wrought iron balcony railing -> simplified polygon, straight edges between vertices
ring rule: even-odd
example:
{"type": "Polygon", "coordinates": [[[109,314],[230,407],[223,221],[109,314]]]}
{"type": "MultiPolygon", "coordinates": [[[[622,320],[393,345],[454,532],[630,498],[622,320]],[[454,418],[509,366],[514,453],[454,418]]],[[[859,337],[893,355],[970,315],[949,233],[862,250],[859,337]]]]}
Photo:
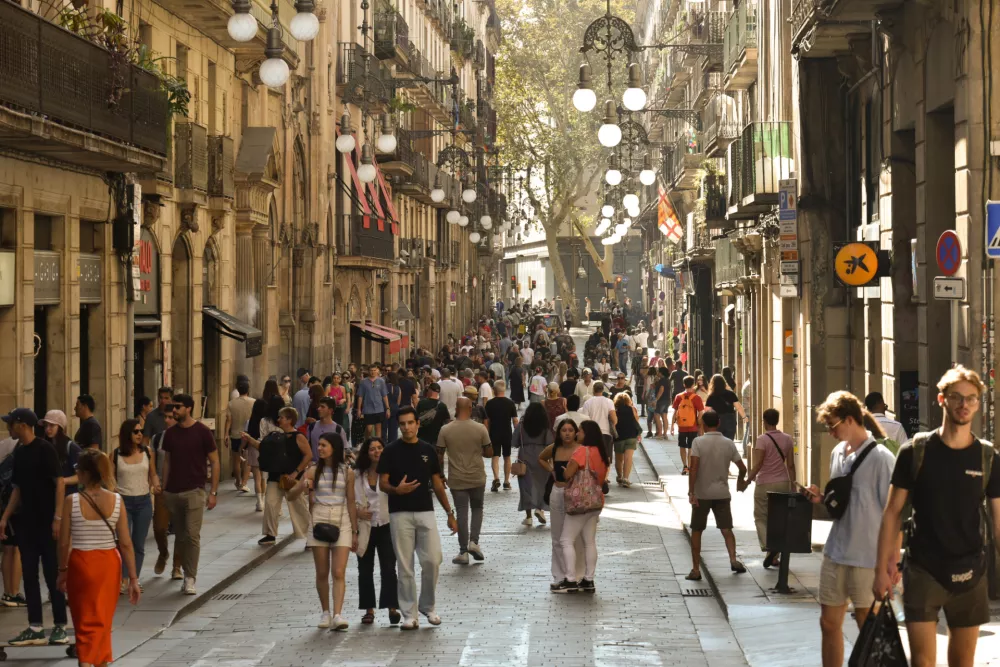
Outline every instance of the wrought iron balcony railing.
{"type": "Polygon", "coordinates": [[[715,283],[717,287],[723,287],[732,286],[738,283],[745,273],[743,256],[729,238],[721,238],[715,241],[715,283]]]}
{"type": "Polygon", "coordinates": [[[749,60],[750,52],[753,51],[753,64],[756,65],[757,33],[757,3],[745,0],[736,9],[731,15],[725,28],[724,43],[724,50],[725,56],[724,67],[727,77],[732,77],[746,60],[749,60]]]}
{"type": "Polygon", "coordinates": [[[374,16],[374,43],[375,55],[381,60],[388,60],[404,56],[408,53],[409,41],[408,35],[409,31],[408,25],[403,17],[397,10],[386,3],[376,9],[374,16]]]}

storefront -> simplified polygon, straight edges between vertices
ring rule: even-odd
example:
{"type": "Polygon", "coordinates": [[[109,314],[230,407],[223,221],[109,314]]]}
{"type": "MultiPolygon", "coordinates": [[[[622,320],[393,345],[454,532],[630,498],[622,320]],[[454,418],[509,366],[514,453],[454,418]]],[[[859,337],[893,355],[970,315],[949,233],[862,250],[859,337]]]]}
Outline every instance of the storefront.
{"type": "Polygon", "coordinates": [[[154,235],[149,228],[143,227],[141,231],[137,263],[139,271],[138,292],[134,307],[134,349],[135,397],[137,402],[144,396],[155,398],[158,388],[164,384],[163,362],[164,356],[164,345],[161,336],[160,297],[160,252],[154,235]]]}

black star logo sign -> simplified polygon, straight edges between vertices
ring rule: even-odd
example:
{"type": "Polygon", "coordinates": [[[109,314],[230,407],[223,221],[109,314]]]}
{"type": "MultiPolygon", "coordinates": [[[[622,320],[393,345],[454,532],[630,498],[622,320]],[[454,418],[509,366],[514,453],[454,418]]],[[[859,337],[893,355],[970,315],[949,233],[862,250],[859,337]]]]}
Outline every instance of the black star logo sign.
{"type": "Polygon", "coordinates": [[[849,260],[846,261],[847,267],[845,272],[848,276],[860,269],[866,273],[870,271],[865,264],[865,256],[851,256],[849,260]]]}

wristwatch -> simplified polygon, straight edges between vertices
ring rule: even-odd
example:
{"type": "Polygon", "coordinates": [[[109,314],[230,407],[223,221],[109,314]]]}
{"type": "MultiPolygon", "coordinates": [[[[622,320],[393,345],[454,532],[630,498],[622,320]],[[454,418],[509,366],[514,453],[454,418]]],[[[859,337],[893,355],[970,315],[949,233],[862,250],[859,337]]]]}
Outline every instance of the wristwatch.
{"type": "Polygon", "coordinates": [[[216,491],[212,491],[211,490],[210,495],[217,497],[218,496],[218,492],[217,490],[216,491]]]}
{"type": "Polygon", "coordinates": [[[454,509],[452,508],[451,508],[447,510],[447,514],[450,516],[454,517],[455,513],[454,509]]]}

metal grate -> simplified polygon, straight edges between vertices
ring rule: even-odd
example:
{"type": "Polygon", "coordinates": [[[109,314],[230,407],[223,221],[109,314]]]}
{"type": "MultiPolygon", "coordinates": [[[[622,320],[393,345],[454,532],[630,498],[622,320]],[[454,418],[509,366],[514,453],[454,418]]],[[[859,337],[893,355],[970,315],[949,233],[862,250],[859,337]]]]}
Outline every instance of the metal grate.
{"type": "Polygon", "coordinates": [[[232,601],[241,599],[243,596],[243,594],[235,593],[216,594],[212,599],[214,601],[232,601]]]}
{"type": "Polygon", "coordinates": [[[714,595],[713,590],[706,588],[698,588],[694,589],[683,589],[682,594],[685,597],[713,597],[714,595]]]}

